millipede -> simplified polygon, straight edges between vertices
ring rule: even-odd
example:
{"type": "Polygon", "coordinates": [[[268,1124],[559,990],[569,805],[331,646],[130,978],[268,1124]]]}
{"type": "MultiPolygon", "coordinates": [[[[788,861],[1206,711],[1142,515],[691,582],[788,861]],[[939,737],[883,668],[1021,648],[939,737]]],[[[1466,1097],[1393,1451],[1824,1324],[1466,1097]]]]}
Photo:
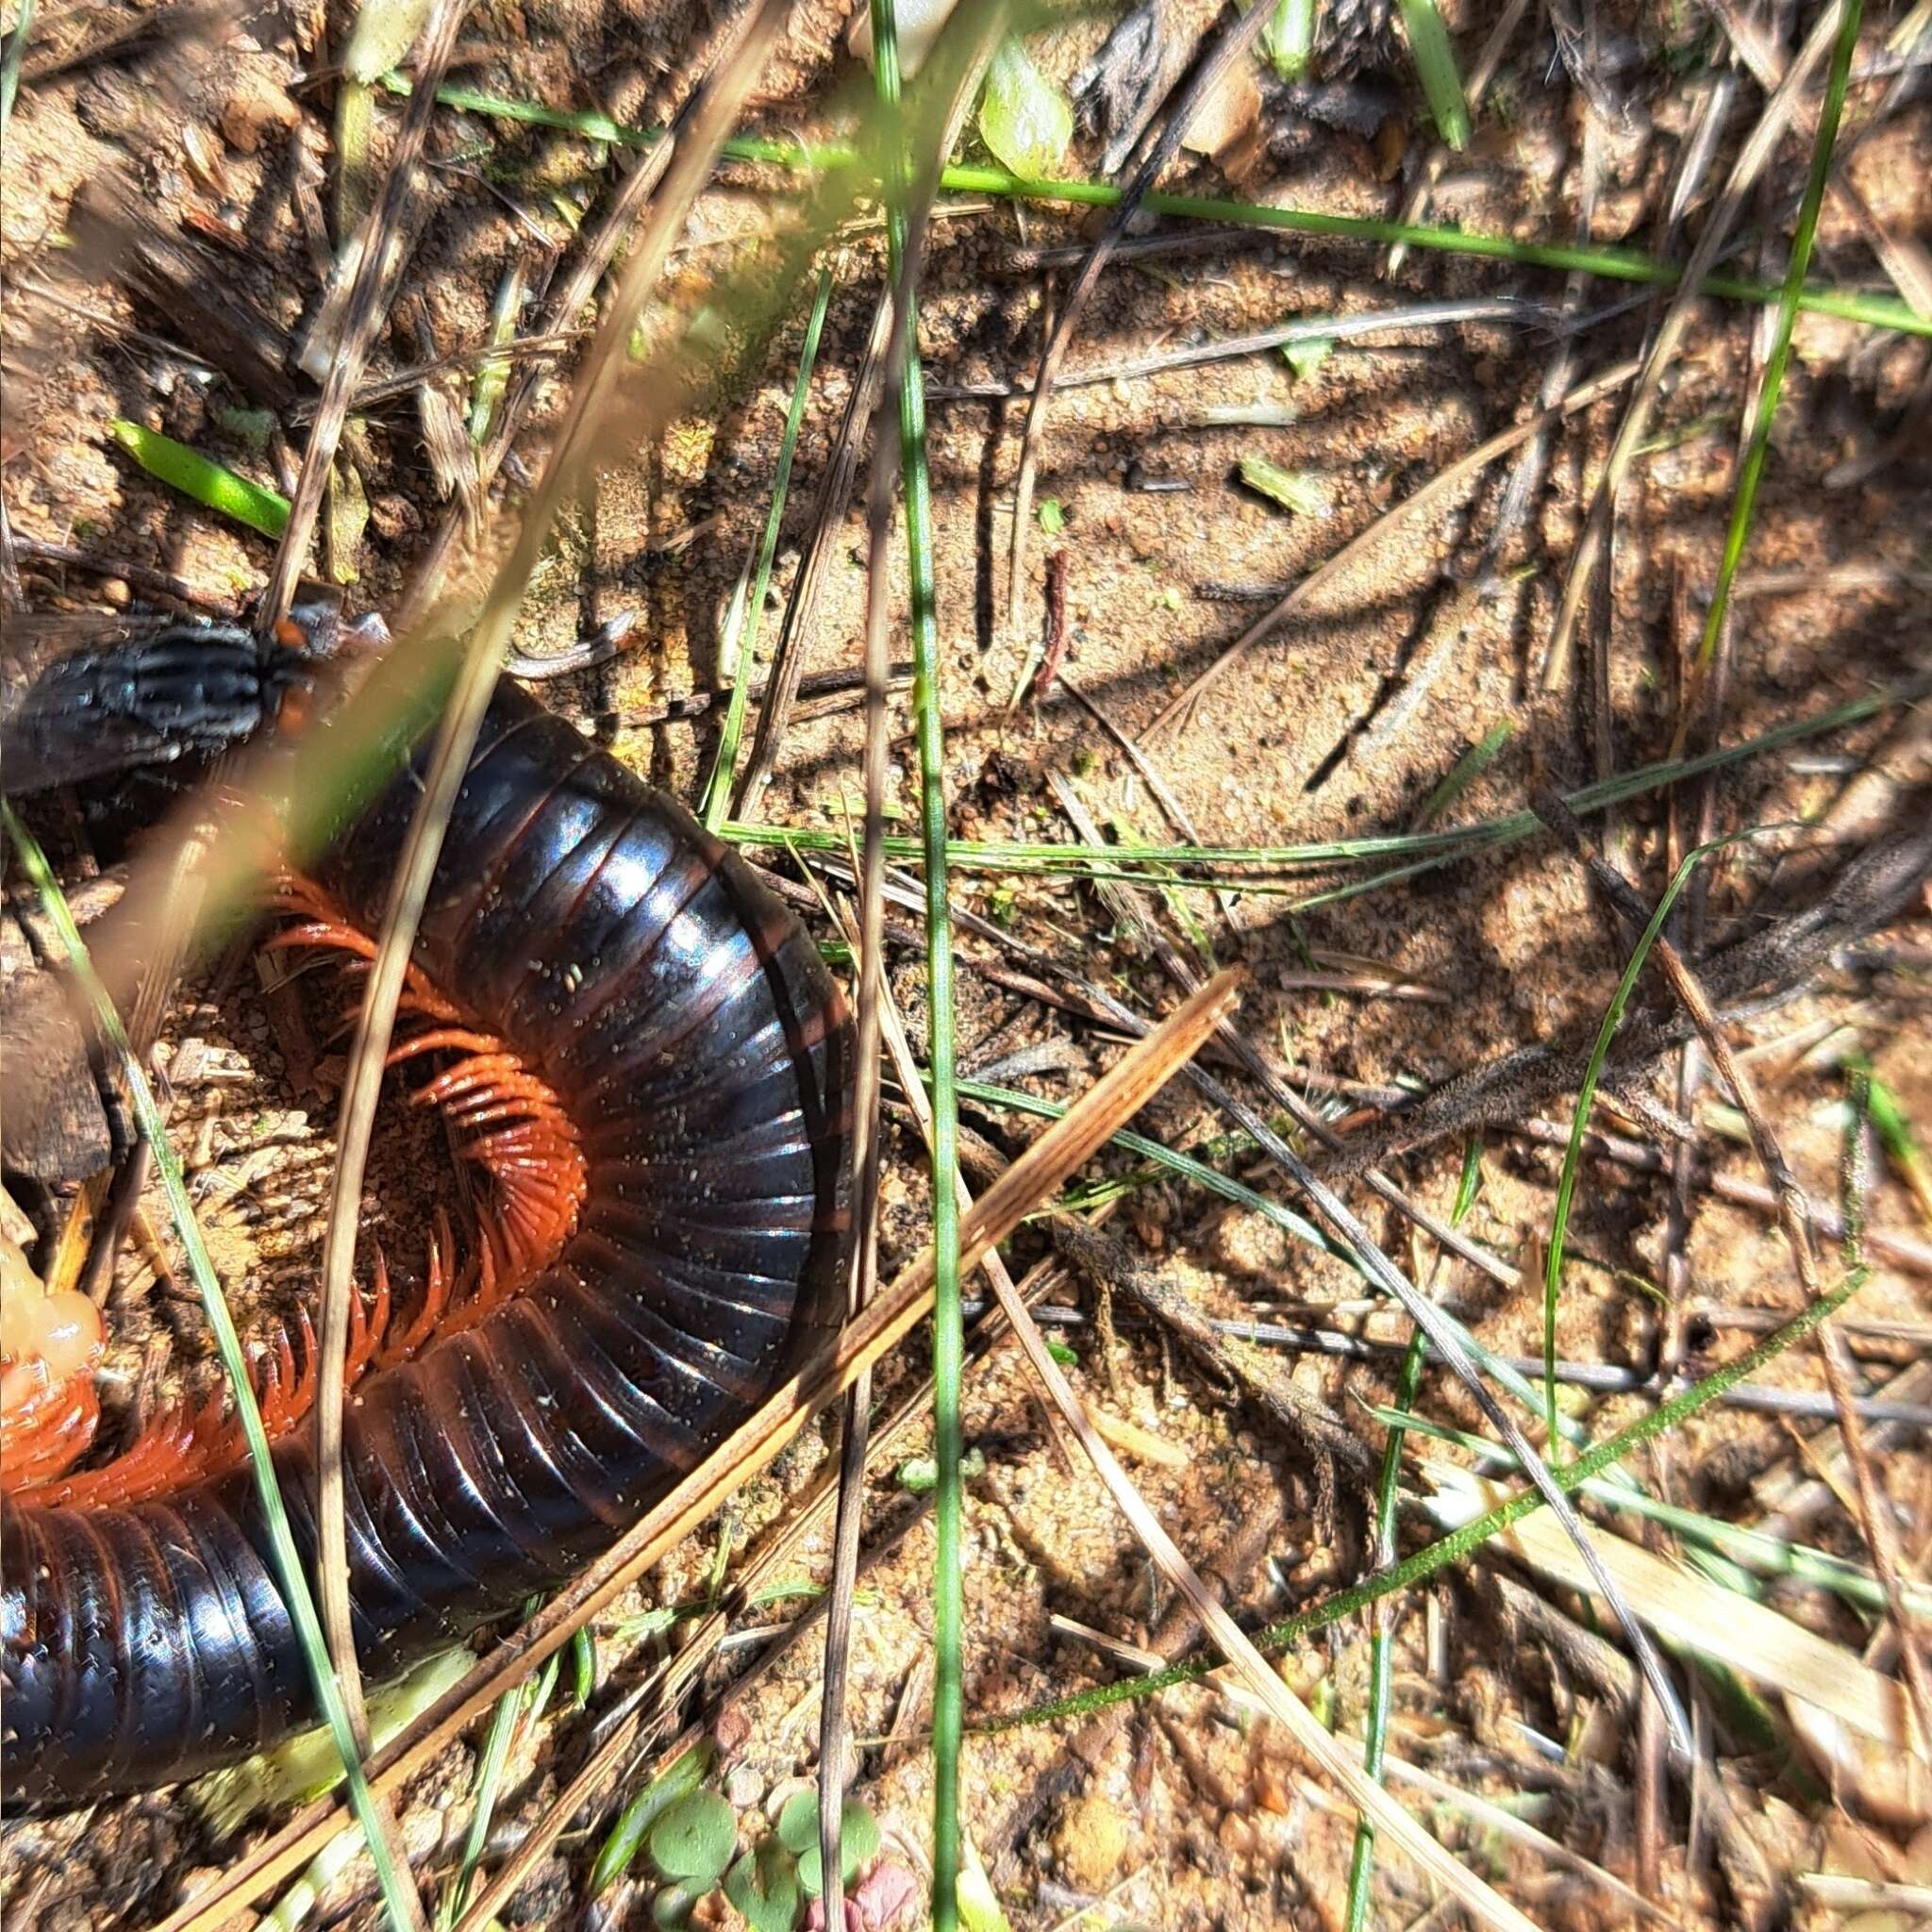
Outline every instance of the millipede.
{"type": "MultiPolygon", "coordinates": [[[[391,1058],[437,1067],[415,1098],[447,1110],[490,1203],[462,1259],[441,1214],[422,1298],[408,1319],[394,1318],[381,1258],[356,1329],[342,1455],[353,1630],[363,1671],[382,1677],[495,1620],[581,1569],[838,1328],[847,1238],[852,1040],[841,993],[808,935],[755,874],[687,813],[512,683],[495,691],[447,830],[404,998],[409,1027],[391,1058]]],[[[15,1317],[0,1453],[10,1491],[0,1512],[0,1612],[9,1799],[58,1805],[176,1781],[260,1749],[316,1720],[312,1689],[274,1571],[254,1474],[220,1405],[159,1415],[111,1462],[77,1470],[97,1428],[98,1317],[84,1298],[46,1296],[29,1357],[15,1317]]],[[[422,794],[427,753],[420,749],[279,898],[286,923],[272,943],[370,957],[394,857],[422,794]]],[[[280,1492],[306,1560],[314,1557],[313,1349],[282,1337],[266,1351],[260,1391],[280,1492]]]]}

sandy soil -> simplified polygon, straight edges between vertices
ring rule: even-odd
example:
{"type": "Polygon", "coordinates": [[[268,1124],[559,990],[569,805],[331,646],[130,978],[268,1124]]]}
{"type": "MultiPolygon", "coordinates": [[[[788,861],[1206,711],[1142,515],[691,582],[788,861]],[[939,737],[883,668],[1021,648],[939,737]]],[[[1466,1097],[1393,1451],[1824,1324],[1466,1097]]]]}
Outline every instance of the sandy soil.
{"type": "MultiPolygon", "coordinates": [[[[1467,748],[1506,722],[1505,751],[1453,808],[1453,819],[1513,810],[1532,786],[1588,782],[1600,756],[1573,691],[1540,688],[1544,647],[1587,492],[1621,417],[1606,401],[1556,438],[1528,526],[1509,542],[1499,595],[1474,597],[1507,478],[1501,464],[1382,544],[1215,685],[1177,725],[1147,731],[1265,603],[1486,437],[1525,416],[1555,348],[1546,331],[1469,325],[1394,346],[1343,346],[1298,376],[1278,355],[1066,389],[1040,450],[1038,495],[1060,506],[1064,529],[1032,533],[1027,636],[1004,627],[1011,501],[1024,401],[947,400],[962,386],[1025,380],[1040,351],[1049,287],[1014,254],[1091,232],[1060,211],[969,203],[935,225],[922,314],[928,379],[947,784],[955,833],[990,841],[1073,836],[1049,779],[1072,778],[1093,813],[1124,836],[1178,837],[1110,735],[1066,694],[1009,708],[1041,609],[1045,554],[1065,548],[1070,626],[1065,668],[1118,730],[1141,740],[1201,841],[1279,844],[1403,829],[1467,748]],[[1289,515],[1240,483],[1242,457],[1312,479],[1320,512],[1289,515]],[[1278,412],[1278,427],[1205,425],[1214,410],[1278,412]]],[[[312,313],[318,275],[291,187],[308,180],[326,208],[330,87],[296,83],[339,48],[343,23],[314,8],[208,58],[93,59],[37,80],[34,60],[8,140],[0,256],[8,281],[7,507],[21,532],[239,597],[260,586],[272,549],[145,480],[105,426],[129,414],[286,489],[301,432],[278,425],[251,449],[237,412],[258,405],[169,347],[175,325],[58,245],[75,194],[110,168],[169,222],[192,214],[224,275],[285,332],[312,313]]],[[[1066,1724],[971,1740],[966,1825],[1018,1927],[1341,1925],[1354,1821],[1268,1726],[1216,1690],[1163,1697],[1072,1753],[1066,1724]]],[[[1249,967],[1248,1036],[1277,1064],[1380,1087],[1435,1083],[1512,1047],[1589,1039],[1626,956],[1580,870],[1546,838],[1296,916],[1277,897],[1189,900],[1217,956],[1249,967]]],[[[698,724],[637,723],[716,678],[729,591],[765,516],[803,309],[727,318],[742,353],[704,411],[626,452],[587,491],[539,576],[517,642],[534,653],[627,608],[637,641],[613,664],[546,689],[627,761],[687,798],[708,768],[715,734],[698,724]]],[[[1520,1810],[1578,1857],[1640,1880],[1630,1718],[1511,1616],[1489,1565],[1459,1570],[1408,1600],[1397,1629],[1394,1753],[1520,1810]]],[[[970,1382],[965,1425],[986,1466],[971,1484],[967,1706],[973,1715],[1030,1704],[1126,1668],[1049,1624],[1067,1617],[1127,1644],[1145,1641],[1171,1606],[1103,1491],[1046,1423],[1022,1363],[1004,1346],[970,1382]]],[[[262,997],[248,948],[182,991],[167,1030],[180,1143],[210,1206],[217,1262],[265,1324],[297,1306],[317,1255],[336,1079],[338,989],[309,982],[290,1001],[262,997]]],[[[1281,1526],[1229,1581],[1243,1620],[1269,1621],[1367,1568],[1369,1500],[1346,1476],[1331,1534],[1306,1453],[1126,1320],[1109,1346],[1071,1330],[1082,1391],[1179,1453],[1134,1474],[1181,1544],[1205,1566],[1278,1495],[1281,1526]]],[[[1675,722],[1681,598],[1699,622],[1729,513],[1740,398],[1751,366],[1749,314],[1707,303],[1623,498],[1606,617],[1609,770],[1667,755],[1675,722]]],[[[1923,342],[1804,317],[1747,562],[1753,574],[1925,563],[1932,466],[1920,440],[1876,460],[1924,375],[1923,342]]],[[[1509,292],[1557,302],[1557,276],[1363,244],[1246,237],[1104,277],[1069,361],[1075,371],[1273,324],[1446,297],[1509,292]]],[[[511,263],[568,242],[612,177],[610,154],[590,142],[446,115],[433,139],[438,201],[379,356],[382,371],[474,344],[511,263]]],[[[1834,1199],[1845,1052],[1867,1053],[1907,1113],[1932,1122],[1924,913],[1739,1029],[1788,1155],[1808,1191],[1834,1199]]],[[[1742,1845],[1774,1869],[1932,1880],[1913,1823],[1844,1810],[1779,1747],[1756,1744],[1701,1687],[1738,1826],[1689,1853],[1688,1796],[1674,1785],[1664,1809],[1662,1900],[1685,1924],[1742,1924],[1756,1900],[1737,1874],[1742,1845]]],[[[479,88],[638,122],[663,120],[720,24],[700,5],[489,4],[470,16],[460,77],[479,88]]],[[[1925,592],[1895,581],[1757,593],[1742,601],[1722,737],[1736,742],[1926,668],[1925,592]]],[[[176,1793],[110,1807],[88,1818],[13,1821],[0,1843],[10,1924],[55,1930],[154,1923],[194,1874],[238,1857],[176,1793]]],[[[932,1643],[924,1524],[869,1574],[854,1630],[858,1790],[917,1868],[929,1843],[931,1765],[918,1735],[932,1643]]],[[[1436,218],[1540,240],[1574,232],[1579,182],[1580,108],[1550,76],[1549,42],[1520,30],[1501,69],[1500,109],[1438,190],[1436,218]]],[[[1115,1231],[1208,1313],[1355,1302],[1359,1280],[1274,1228],[1162,1184],[1131,1195],[1115,1231]]],[[[1566,1357],[1647,1366],[1669,1246],[1668,1190],[1607,1162],[1588,1163],[1577,1196],[1557,1343],[1566,1357]]],[[[1605,29],[1631,39],[1630,125],[1607,131],[1596,239],[1646,245],[1685,142],[1709,37],[1666,9],[1625,8],[1605,29]]],[[[1195,157],[1175,186],[1387,216],[1401,203],[1385,154],[1427,154],[1428,131],[1402,73],[1371,69],[1396,112],[1383,136],[1338,132],[1269,91],[1266,154],[1235,189],[1195,157]]],[[[1739,1523],[1818,1460],[1824,1421],[1707,1410],[1651,1454],[1643,1473],[1663,1494],[1739,1523]]],[[[1089,891],[1044,879],[962,874],[956,901],[1151,1011],[1175,997],[1150,948],[1089,891]]],[[[351,596],[379,608],[441,514],[411,398],[370,409],[347,443],[369,505],[351,596]]],[[[1686,1248],[1693,1368],[1749,1339],[1727,1312],[1791,1308],[1800,1297],[1771,1218],[1698,1195],[1686,1248]]],[[[855,233],[843,256],[820,375],[806,416],[767,645],[796,566],[882,280],[876,231],[855,233]]],[[[110,1406],[121,1411],[209,1372],[192,1297],[131,1248],[111,1298],[110,1406]]],[[[724,1778],[746,1822],[814,1768],[819,1658],[815,1642],[763,1679],[731,1722],[724,1778]]],[[[1816,819],[1897,713],[1726,769],[1717,820],[1727,829],[1816,819]]],[[[1066,1040],[1062,1069],[1019,1082],[1064,1100],[1115,1050],[1084,1025],[974,971],[962,974],[956,1024],[964,1065],[1066,1040]]],[[[672,294],[768,292],[757,275],[760,238],[790,208],[778,183],[739,169],[698,204],[672,294]]],[[[1466,1230],[1534,1279],[1560,1156],[1501,1131],[1481,1141],[1481,1189],[1466,1230]]],[[[1932,109],[1910,104],[1873,129],[1847,170],[1879,225],[1905,244],[1932,242],[1932,109]]],[[[797,8],[751,119],[768,132],[831,129],[830,104],[855,75],[831,9],[797,8]]],[[[1441,1808],[1442,1836],[1542,1924],[1584,1924],[1623,1909],[1575,1873],[1441,1808]]],[[[858,791],[856,713],[795,726],[762,812],[774,824],[833,826],[858,791]]],[[[367,1229],[406,1270],[421,1266],[424,1176],[443,1159],[440,1132],[391,1109],[371,1182],[367,1229]]],[[[1539,1298],[1441,1267],[1358,1189],[1352,1204],[1493,1349],[1529,1354],[1541,1341],[1539,1298]]],[[[554,1707],[513,1759],[498,1836],[507,1846],[575,1767],[587,1723],[554,1707]]],[[[582,1820],[507,1913],[509,1924],[565,1924],[586,1918],[581,1880],[624,1786],[582,1820]]],[[[1859,1297],[1864,1321],[1906,1324],[1918,1340],[1860,1343],[1859,1370],[1874,1385],[1909,1368],[1924,1347],[1926,1277],[1882,1264],[1859,1297]]],[[[1358,1736],[1369,1667],[1360,1619],[1293,1653],[1284,1667],[1358,1736]]],[[[807,669],[856,660],[865,587],[865,523],[848,510],[807,669]]],[[[1789,830],[1731,847],[1710,866],[1709,929],[1747,925],[1773,871],[1799,842],[1789,830]]],[[[459,1747],[423,1782],[406,1830],[445,1870],[461,1840],[474,1757],[459,1747]]],[[[1390,1398],[1395,1359],[1283,1361],[1381,1453],[1361,1405],[1390,1398]]],[[[827,1455],[827,1423],[743,1493],[734,1535],[754,1548],[827,1455]]],[[[917,1146],[894,1121],[883,1233],[890,1262],[916,1246],[927,1194],[917,1146]]],[[[1923,1576],[1929,1464],[1915,1434],[1880,1461],[1910,1566],[1923,1576]]],[[[1631,878],[1654,895],[1670,869],[1661,801],[1646,797],[1607,829],[1631,878]]],[[[1857,217],[1830,200],[1817,274],[1883,287],[1857,217]]],[[[1886,1642],[1818,1591],[1776,1587],[1789,1614],[1855,1648],[1886,1642]]],[[[1462,1150],[1455,1141],[1402,1163],[1398,1178],[1441,1212],[1453,1199],[1462,1150]]],[[[641,1604],[700,1592],[716,1548],[710,1531],[652,1577],[641,1604]]],[[[1171,1091],[1140,1124],[1179,1146],[1220,1131],[1190,1095],[1171,1091]]],[[[1418,1880],[1386,1860],[1376,1883],[1379,1924],[1415,1924],[1428,1903],[1418,1880]]],[[[1579,358],[1591,370],[1637,351],[1643,307],[1593,327],[1579,358]]],[[[33,565],[34,604],[91,607],[100,580],[33,565]]],[[[1573,1412],[1599,1436],[1644,1412],[1646,1396],[1579,1397],[1573,1412]]],[[[633,1639],[598,1645],[601,1704],[652,1654],[633,1639]]],[[[1044,64],[1070,77],[1105,29],[1087,23],[1046,42],[1044,64]]],[[[1440,1372],[1424,1382],[1424,1409],[1464,1428],[1481,1418],[1440,1372]]],[[[895,952],[892,976],[916,1039],[925,1023],[918,960],[895,952]]],[[[325,1919],[375,1923],[361,1872],[331,1893],[325,1919]]],[[[1805,1530],[1841,1555],[1863,1545],[1842,1502],[1805,1530]]],[[[970,1111],[970,1125],[1006,1154],[1034,1130],[970,1111]]],[[[1724,1173],[1757,1179],[1749,1149],[1702,1130],[1724,1173]]],[[[1907,1232],[1915,1209],[1895,1175],[1872,1208],[1907,1232]]],[[[1814,1352],[1780,1361],[1765,1379],[1816,1391],[1814,1352]]],[[[1490,25],[1488,9],[1450,10],[1467,61],[1490,25]]],[[[872,1512],[889,1527],[910,1506],[888,1469],[872,1512]]],[[[917,771],[901,741],[891,782],[912,824],[917,771]]],[[[888,1366],[883,1399],[924,1373],[923,1346],[888,1366]]],[[[817,1534],[788,1570],[822,1579],[826,1538],[817,1534]]],[[[645,1895],[621,1891],[607,1923],[647,1922],[645,1895]]],[[[1390,1339],[1389,1316],[1306,1318],[1390,1339]]],[[[1789,144],[1776,199],[1802,180],[1804,148],[1789,144]]],[[[1207,24],[1202,6],[1176,7],[1171,31],[1207,24]]],[[[1013,1243],[1017,1267],[1044,1251],[1035,1231],[1013,1243]]]]}

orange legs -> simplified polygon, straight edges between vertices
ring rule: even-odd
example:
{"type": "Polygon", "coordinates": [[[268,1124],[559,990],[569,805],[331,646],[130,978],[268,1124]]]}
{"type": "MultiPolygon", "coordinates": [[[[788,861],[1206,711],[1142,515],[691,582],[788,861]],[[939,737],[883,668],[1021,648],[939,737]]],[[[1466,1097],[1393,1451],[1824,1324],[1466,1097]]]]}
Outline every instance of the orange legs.
{"type": "MultiPolygon", "coordinates": [[[[371,1362],[404,1361],[441,1329],[471,1326],[553,1259],[575,1228],[588,1182],[575,1133],[555,1093],[493,1036],[468,1026],[455,1005],[412,966],[403,993],[403,1010],[423,1024],[393,1046],[390,1065],[441,1052],[460,1054],[415,1093],[415,1103],[443,1108],[457,1132],[460,1152],[488,1176],[490,1200],[467,1261],[458,1267],[448,1214],[438,1206],[422,1302],[407,1324],[392,1324],[387,1263],[377,1250],[372,1305],[356,1300],[347,1371],[351,1384],[371,1362]]],[[[92,1375],[104,1341],[98,1313],[85,1297],[15,1291],[15,1267],[8,1263],[7,1313],[0,1321],[0,1486],[9,1496],[30,1491],[35,1504],[105,1507],[137,1502],[223,1472],[242,1460],[246,1448],[221,1391],[198,1408],[178,1405],[158,1413],[130,1446],[99,1469],[65,1475],[90,1446],[100,1416],[92,1375]]],[[[257,1350],[258,1397],[271,1438],[294,1427],[313,1402],[317,1370],[314,1334],[305,1312],[298,1348],[284,1329],[257,1350]]],[[[375,946],[307,881],[292,880],[276,893],[275,906],[298,921],[268,941],[271,947],[327,950],[366,964],[375,946]]]]}

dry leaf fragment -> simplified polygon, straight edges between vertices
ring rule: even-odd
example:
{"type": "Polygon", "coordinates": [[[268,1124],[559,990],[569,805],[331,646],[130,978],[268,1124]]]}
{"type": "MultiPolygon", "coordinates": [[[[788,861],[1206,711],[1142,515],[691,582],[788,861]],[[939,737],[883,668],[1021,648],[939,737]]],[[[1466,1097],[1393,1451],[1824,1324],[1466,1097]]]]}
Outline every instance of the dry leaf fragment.
{"type": "MultiPolygon", "coordinates": [[[[1774,1610],[1591,1524],[1586,1532],[1637,1615],[1659,1635],[1714,1657],[1750,1680],[1816,1707],[1865,1739],[1926,1759],[1928,1753],[1902,1685],[1864,1664],[1855,1654],[1812,1633],[1774,1610]]],[[[1596,1587],[1568,1534],[1542,1510],[1505,1530],[1495,1541],[1562,1587],[1593,1595],[1596,1587]]],[[[1452,1515],[1474,1517],[1506,1498],[1507,1491],[1454,1465],[1430,1461],[1424,1466],[1452,1515]]]]}

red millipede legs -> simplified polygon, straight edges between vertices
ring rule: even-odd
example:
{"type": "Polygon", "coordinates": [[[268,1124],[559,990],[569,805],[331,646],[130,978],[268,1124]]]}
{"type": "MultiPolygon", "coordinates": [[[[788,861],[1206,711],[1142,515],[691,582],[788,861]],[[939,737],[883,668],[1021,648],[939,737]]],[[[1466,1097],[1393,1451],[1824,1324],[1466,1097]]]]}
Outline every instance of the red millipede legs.
{"type": "MultiPolygon", "coordinates": [[[[439,1203],[428,1244],[424,1294],[408,1324],[392,1324],[389,1271],[379,1247],[375,1254],[373,1297],[355,1301],[346,1374],[351,1385],[369,1366],[408,1358],[439,1331],[472,1326],[553,1260],[574,1231],[586,1191],[586,1171],[575,1131],[555,1093],[494,1036],[464,1024],[465,1015],[412,967],[401,1004],[418,1028],[393,1045],[390,1066],[433,1054],[459,1054],[411,1096],[414,1104],[441,1107],[450,1118],[461,1154],[488,1176],[490,1196],[468,1257],[459,1266],[447,1213],[439,1203]]],[[[245,1444],[222,1390],[201,1405],[173,1404],[156,1413],[127,1448],[96,1469],[67,1474],[92,1444],[101,1411],[93,1385],[95,1347],[82,1367],[57,1379],[36,1372],[30,1356],[6,1368],[13,1393],[0,1412],[0,1491],[45,1506],[112,1507],[136,1503],[233,1468],[245,1457],[245,1444]]],[[[299,1341],[283,1325],[254,1346],[258,1400],[271,1439],[294,1428],[313,1404],[317,1370],[315,1335],[307,1310],[298,1317],[299,1341]]],[[[271,950],[324,950],[366,966],[375,947],[311,882],[291,878],[277,888],[272,905],[294,921],[266,941],[271,950]]]]}

